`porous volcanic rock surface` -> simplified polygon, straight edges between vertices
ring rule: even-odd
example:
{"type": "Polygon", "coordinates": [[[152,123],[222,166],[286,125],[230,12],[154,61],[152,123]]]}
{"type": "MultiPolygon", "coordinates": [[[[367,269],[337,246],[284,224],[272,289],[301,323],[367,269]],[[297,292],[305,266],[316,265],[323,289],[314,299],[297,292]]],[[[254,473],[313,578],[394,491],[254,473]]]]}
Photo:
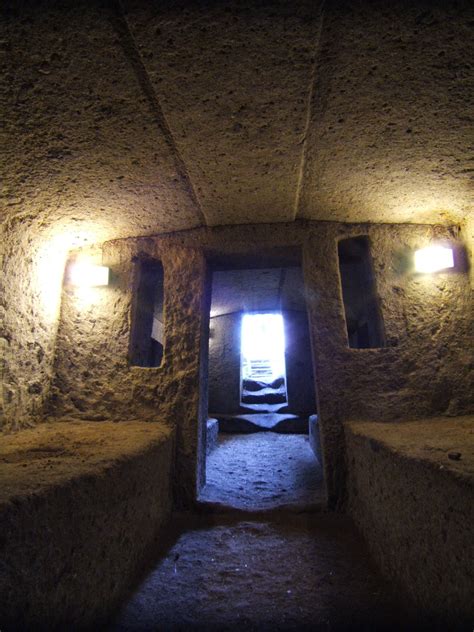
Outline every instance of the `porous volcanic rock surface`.
{"type": "Polygon", "coordinates": [[[392,424],[368,422],[352,422],[349,427],[354,435],[367,436],[372,440],[374,446],[378,444],[402,457],[413,459],[419,462],[423,462],[435,469],[442,469],[461,479],[474,480],[474,415],[469,415],[449,419],[440,417],[427,420],[404,421],[392,424]]]}
{"type": "Polygon", "coordinates": [[[86,0],[29,3],[6,0],[1,6],[2,33],[1,94],[4,141],[1,258],[0,346],[4,379],[0,403],[7,425],[41,419],[50,395],[64,263],[71,248],[107,240],[215,225],[291,221],[296,217],[327,221],[464,224],[467,243],[472,245],[470,114],[473,3],[468,0],[454,2],[367,2],[239,2],[207,3],[205,8],[188,2],[93,2],[86,0]]]}

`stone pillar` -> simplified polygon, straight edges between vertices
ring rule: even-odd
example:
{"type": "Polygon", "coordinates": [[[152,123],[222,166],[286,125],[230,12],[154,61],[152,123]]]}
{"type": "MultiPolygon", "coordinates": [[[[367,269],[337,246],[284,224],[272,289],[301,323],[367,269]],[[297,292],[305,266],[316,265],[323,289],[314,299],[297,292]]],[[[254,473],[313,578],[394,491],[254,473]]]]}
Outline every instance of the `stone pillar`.
{"type": "Polygon", "coordinates": [[[314,391],[314,379],[308,321],[306,312],[293,310],[283,311],[285,338],[285,352],[288,410],[293,413],[305,413],[312,414],[316,413],[316,405],[314,391]]]}

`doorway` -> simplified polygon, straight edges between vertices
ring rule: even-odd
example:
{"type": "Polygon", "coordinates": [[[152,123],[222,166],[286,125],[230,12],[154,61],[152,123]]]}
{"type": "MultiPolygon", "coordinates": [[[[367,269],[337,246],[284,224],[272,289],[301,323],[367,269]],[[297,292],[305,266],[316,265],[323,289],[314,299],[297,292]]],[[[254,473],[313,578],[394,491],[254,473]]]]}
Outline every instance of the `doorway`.
{"type": "Polygon", "coordinates": [[[251,511],[272,509],[289,505],[324,505],[325,495],[319,439],[319,428],[314,389],[314,374],[302,271],[299,265],[252,268],[220,269],[213,270],[209,336],[209,403],[206,432],[206,484],[200,489],[198,501],[251,511]]]}
{"type": "Polygon", "coordinates": [[[243,313],[241,324],[241,348],[240,353],[241,363],[241,404],[254,403],[263,409],[271,399],[275,403],[287,403],[285,349],[284,322],[282,312],[258,313],[243,313]]]}

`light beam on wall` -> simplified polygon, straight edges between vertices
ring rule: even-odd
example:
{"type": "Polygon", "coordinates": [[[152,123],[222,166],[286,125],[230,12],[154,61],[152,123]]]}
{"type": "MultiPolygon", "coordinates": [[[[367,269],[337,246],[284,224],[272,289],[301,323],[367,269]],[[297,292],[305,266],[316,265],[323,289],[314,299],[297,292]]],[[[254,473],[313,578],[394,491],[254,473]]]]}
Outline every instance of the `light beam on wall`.
{"type": "Polygon", "coordinates": [[[41,315],[41,320],[49,325],[57,323],[59,316],[61,289],[68,247],[61,235],[49,235],[41,240],[39,247],[35,256],[32,257],[31,280],[37,306],[35,307],[41,315]]]}
{"type": "Polygon", "coordinates": [[[69,282],[73,285],[79,287],[87,287],[106,286],[109,282],[109,268],[104,266],[95,265],[87,263],[73,263],[69,269],[69,282]]]}
{"type": "Polygon", "coordinates": [[[429,246],[415,252],[415,271],[423,273],[430,273],[454,267],[453,249],[441,246],[429,246]]]}

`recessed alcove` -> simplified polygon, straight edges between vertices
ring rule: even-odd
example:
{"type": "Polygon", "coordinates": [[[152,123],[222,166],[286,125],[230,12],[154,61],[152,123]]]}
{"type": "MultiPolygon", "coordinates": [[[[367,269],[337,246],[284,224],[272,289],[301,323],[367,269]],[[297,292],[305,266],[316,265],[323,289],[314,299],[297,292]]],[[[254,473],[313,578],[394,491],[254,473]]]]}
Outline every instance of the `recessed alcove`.
{"type": "Polygon", "coordinates": [[[163,267],[160,261],[149,259],[135,261],[135,276],[130,343],[130,362],[131,366],[148,367],[159,367],[162,362],[164,350],[164,276],[163,267]]]}
{"type": "Polygon", "coordinates": [[[384,324],[378,300],[370,247],[370,242],[367,236],[359,236],[338,241],[338,255],[340,276],[349,348],[355,349],[378,348],[385,346],[384,324]]]}

